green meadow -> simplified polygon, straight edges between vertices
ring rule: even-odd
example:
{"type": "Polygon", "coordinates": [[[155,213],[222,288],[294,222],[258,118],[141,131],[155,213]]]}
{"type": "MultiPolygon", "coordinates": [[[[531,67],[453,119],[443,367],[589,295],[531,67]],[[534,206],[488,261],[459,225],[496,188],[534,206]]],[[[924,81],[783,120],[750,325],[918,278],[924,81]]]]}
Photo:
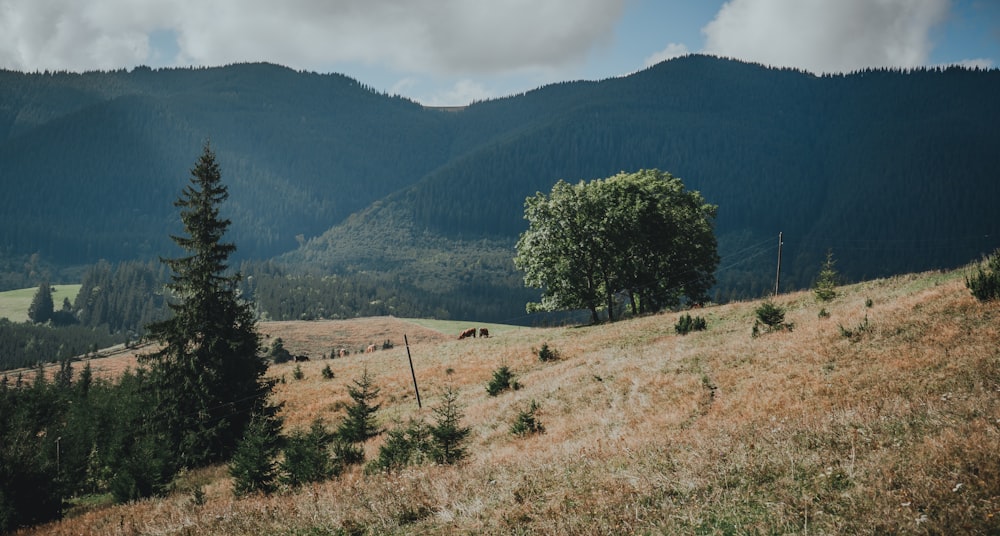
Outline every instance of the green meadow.
{"type": "MultiPolygon", "coordinates": [[[[6,318],[14,322],[23,322],[28,320],[28,310],[39,287],[26,288],[0,292],[0,318],[6,318]]],[[[53,304],[56,310],[61,309],[64,298],[68,298],[71,303],[75,300],[81,286],[80,284],[53,284],[52,289],[53,304]]]]}

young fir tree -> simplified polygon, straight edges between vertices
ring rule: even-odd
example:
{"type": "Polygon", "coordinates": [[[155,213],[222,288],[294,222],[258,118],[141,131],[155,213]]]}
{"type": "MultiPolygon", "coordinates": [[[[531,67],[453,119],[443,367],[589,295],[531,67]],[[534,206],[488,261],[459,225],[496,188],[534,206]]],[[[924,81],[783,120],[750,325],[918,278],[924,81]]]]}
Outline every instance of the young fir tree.
{"type": "Polygon", "coordinates": [[[151,379],[156,397],[154,402],[160,411],[159,419],[180,465],[194,467],[225,459],[230,456],[254,414],[268,414],[276,410],[266,402],[275,382],[263,379],[268,364],[259,351],[260,339],[251,304],[241,299],[238,292],[239,274],[230,274],[227,260],[237,247],[221,240],[231,222],[220,217],[219,205],[229,196],[214,154],[207,142],[192,172],[190,182],[174,205],[179,208],[186,235],[170,237],[186,252],[182,257],[162,260],[173,272],[168,286],[177,301],[169,304],[174,317],[149,325],[150,338],[159,343],[161,350],[143,357],[143,363],[151,363],[151,379]]]}
{"type": "Polygon", "coordinates": [[[282,418],[271,415],[255,415],[251,420],[242,440],[237,446],[229,465],[229,473],[234,478],[233,491],[237,497],[257,492],[268,494],[275,491],[277,479],[277,458],[280,451],[282,418]]]}
{"type": "Polygon", "coordinates": [[[330,446],[334,441],[334,437],[328,432],[321,419],[315,419],[308,431],[301,430],[292,432],[287,439],[284,449],[284,458],[280,465],[281,479],[284,484],[294,488],[305,484],[324,481],[337,475],[343,467],[331,455],[330,446]]]}
{"type": "Polygon", "coordinates": [[[337,429],[337,435],[340,440],[350,443],[361,443],[381,433],[375,415],[381,405],[373,403],[379,393],[380,389],[376,387],[372,378],[365,369],[361,378],[353,381],[354,386],[348,386],[348,392],[354,403],[347,407],[347,416],[337,429]]]}
{"type": "Polygon", "coordinates": [[[817,300],[825,302],[833,300],[837,295],[836,288],[838,275],[834,267],[835,262],[833,258],[832,250],[828,250],[825,261],[818,276],[813,290],[817,300]]]}
{"type": "Polygon", "coordinates": [[[463,416],[461,409],[457,402],[458,392],[449,386],[445,391],[441,405],[433,409],[436,419],[435,423],[430,429],[432,441],[432,459],[441,464],[453,464],[465,457],[466,453],[465,449],[462,445],[471,432],[471,428],[461,426],[460,422],[463,416]]]}

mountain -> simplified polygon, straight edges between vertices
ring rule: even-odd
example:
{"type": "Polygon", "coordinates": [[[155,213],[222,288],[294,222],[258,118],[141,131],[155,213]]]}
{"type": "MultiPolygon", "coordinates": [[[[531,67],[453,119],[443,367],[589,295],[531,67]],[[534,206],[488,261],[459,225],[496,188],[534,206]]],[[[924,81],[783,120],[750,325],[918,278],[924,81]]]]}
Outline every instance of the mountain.
{"type": "Polygon", "coordinates": [[[0,257],[10,259],[35,253],[58,266],[174,254],[167,235],[181,229],[173,204],[203,141],[211,139],[230,189],[231,236],[242,259],[274,259],[291,269],[323,274],[373,273],[433,295],[508,303],[490,315],[499,321],[522,310],[526,295],[510,261],[517,236],[524,229],[523,200],[562,179],[573,182],[646,168],[666,169],[719,207],[717,230],[722,258],[715,297],[719,301],[762,294],[773,286],[779,232],[783,232],[782,283],[788,289],[810,285],[828,249],[833,249],[839,272],[849,280],[961,265],[1000,245],[995,199],[1000,199],[1000,129],[1000,72],[951,68],[906,71],[872,70],[825,77],[701,55],[673,59],[624,78],[554,84],[531,92],[445,111],[374,91],[345,76],[298,72],[269,64],[242,64],[219,68],[116,71],[84,74],[0,72],[0,179],[7,194],[0,201],[0,257]]]}
{"type": "Polygon", "coordinates": [[[232,196],[228,209],[233,220],[233,237],[247,257],[268,257],[296,247],[296,235],[312,236],[437,166],[447,145],[439,135],[441,118],[406,100],[380,95],[343,76],[300,73],[272,65],[246,64],[214,69],[135,70],[131,72],[32,74],[0,72],[0,173],[4,186],[2,243],[8,254],[38,253],[61,264],[127,259],[164,253],[170,245],[167,233],[179,231],[179,219],[172,204],[185,184],[196,153],[207,139],[215,147],[232,196]]]}

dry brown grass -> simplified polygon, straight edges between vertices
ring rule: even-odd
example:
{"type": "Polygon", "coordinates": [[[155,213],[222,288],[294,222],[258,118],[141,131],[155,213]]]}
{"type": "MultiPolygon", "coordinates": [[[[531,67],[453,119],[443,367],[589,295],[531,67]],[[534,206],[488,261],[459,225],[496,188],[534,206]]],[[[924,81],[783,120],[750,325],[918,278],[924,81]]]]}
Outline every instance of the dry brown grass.
{"type": "MultiPolygon", "coordinates": [[[[395,475],[365,475],[357,468],[335,480],[295,492],[235,500],[223,467],[185,477],[203,483],[205,504],[192,504],[190,487],[165,498],[101,509],[36,529],[38,534],[380,534],[515,533],[572,534],[667,533],[741,534],[746,533],[999,533],[1000,525],[1000,306],[973,301],[959,274],[930,273],[845,286],[835,301],[823,305],[832,316],[820,319],[810,292],[778,297],[795,329],[750,339],[755,302],[702,309],[709,330],[680,337],[672,333],[678,314],[670,313],[593,327],[510,330],[489,339],[456,341],[451,333],[418,337],[411,323],[385,327],[355,320],[350,337],[323,323],[264,324],[263,331],[283,338],[291,352],[320,355],[342,341],[360,344],[390,339],[398,345],[392,350],[301,364],[306,379],[292,380],[293,363],[274,367],[271,374],[287,378],[277,391],[289,427],[305,426],[318,415],[332,425],[342,419],[347,384],[367,369],[381,388],[382,424],[417,416],[427,418],[445,386],[455,386],[472,432],[468,459],[455,467],[417,466],[395,475]],[[508,432],[511,421],[532,399],[538,402],[545,434],[518,439],[508,432]],[[499,365],[506,364],[518,375],[521,389],[489,398],[484,387],[499,365]],[[418,409],[399,328],[407,331],[425,408],[418,409]],[[560,361],[542,364],[531,351],[545,342],[561,353],[560,361]],[[867,314],[868,329],[850,339],[839,328],[861,327],[867,314]],[[319,370],[328,363],[336,374],[333,380],[323,380],[319,370]]],[[[369,458],[377,454],[378,438],[367,446],[369,458]]]]}

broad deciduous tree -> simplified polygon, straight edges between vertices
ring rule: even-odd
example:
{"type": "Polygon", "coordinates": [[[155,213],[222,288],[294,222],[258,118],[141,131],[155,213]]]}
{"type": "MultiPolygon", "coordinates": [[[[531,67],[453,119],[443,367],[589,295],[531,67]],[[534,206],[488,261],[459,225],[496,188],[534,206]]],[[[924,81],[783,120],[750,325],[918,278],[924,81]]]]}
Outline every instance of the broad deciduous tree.
{"type": "Polygon", "coordinates": [[[702,301],[715,280],[714,272],[719,260],[713,226],[717,207],[707,203],[698,192],[686,190],[680,179],[659,170],[642,170],[638,172],[572,185],[560,180],[549,195],[538,193],[525,201],[525,217],[529,222],[529,229],[520,235],[515,265],[525,272],[525,284],[543,289],[542,302],[529,305],[529,310],[589,309],[593,322],[598,321],[598,310],[605,309],[613,321],[616,295],[624,295],[634,315],[678,304],[681,300],[702,301]]]}

